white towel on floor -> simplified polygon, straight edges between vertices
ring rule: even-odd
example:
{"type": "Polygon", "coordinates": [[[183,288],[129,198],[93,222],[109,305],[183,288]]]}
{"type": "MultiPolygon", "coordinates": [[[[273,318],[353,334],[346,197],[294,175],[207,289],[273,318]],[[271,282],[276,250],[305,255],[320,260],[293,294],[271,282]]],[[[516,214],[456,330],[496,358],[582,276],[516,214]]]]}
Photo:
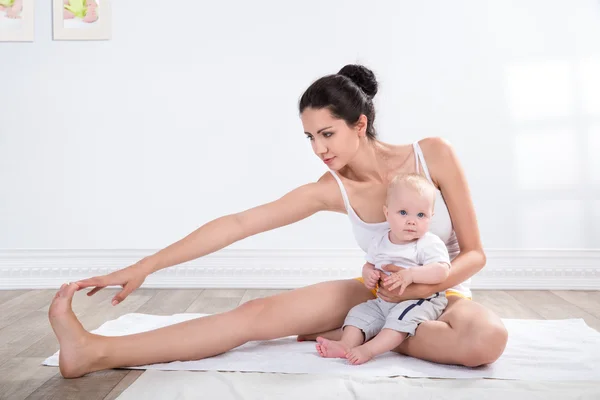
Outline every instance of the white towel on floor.
{"type": "Polygon", "coordinates": [[[565,382],[500,380],[488,379],[460,380],[394,377],[372,377],[340,376],[309,374],[290,374],[206,371],[169,371],[147,370],[119,396],[116,400],[185,400],[189,399],[252,400],[277,399],[294,400],[363,400],[386,399],[394,400],[405,399],[468,400],[499,400],[516,399],[539,400],[596,400],[600,399],[600,383],[596,381],[581,381],[565,382]]]}
{"type": "MultiPolygon", "coordinates": [[[[294,336],[270,341],[251,342],[218,356],[196,361],[174,362],[135,367],[132,369],[237,371],[328,374],[364,376],[395,376],[468,379],[479,378],[530,380],[583,380],[600,381],[600,333],[587,326],[582,319],[556,320],[525,320],[503,319],[509,333],[507,348],[501,358],[491,365],[475,368],[437,364],[389,352],[362,365],[353,366],[343,359],[325,359],[318,356],[314,342],[296,342],[294,336]]],[[[159,316],[133,313],[105,323],[92,333],[109,336],[116,336],[137,333],[200,317],[207,314],[177,314],[170,316],[159,316]]],[[[58,352],[44,361],[43,365],[58,366],[58,352]]]]}

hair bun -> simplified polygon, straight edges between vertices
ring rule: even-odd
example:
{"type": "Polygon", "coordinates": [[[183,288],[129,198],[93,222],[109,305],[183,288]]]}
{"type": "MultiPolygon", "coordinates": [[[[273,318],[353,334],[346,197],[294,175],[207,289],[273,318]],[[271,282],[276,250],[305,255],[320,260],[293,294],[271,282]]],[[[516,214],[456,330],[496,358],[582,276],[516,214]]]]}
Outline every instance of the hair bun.
{"type": "Polygon", "coordinates": [[[343,67],[338,73],[338,74],[346,77],[353,81],[357,86],[361,88],[368,97],[373,98],[376,94],[378,90],[378,84],[375,76],[373,72],[369,69],[361,65],[350,64],[343,67]]]}

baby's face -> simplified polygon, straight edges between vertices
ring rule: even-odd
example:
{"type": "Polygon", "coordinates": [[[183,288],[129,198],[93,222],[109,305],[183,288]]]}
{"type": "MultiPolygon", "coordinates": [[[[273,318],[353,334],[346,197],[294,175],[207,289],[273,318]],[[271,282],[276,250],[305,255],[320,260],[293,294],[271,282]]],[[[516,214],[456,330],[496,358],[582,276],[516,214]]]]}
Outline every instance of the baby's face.
{"type": "Polygon", "coordinates": [[[416,190],[402,187],[391,196],[387,206],[384,210],[392,232],[396,240],[400,242],[405,242],[418,239],[424,235],[429,229],[430,221],[433,211],[433,200],[432,196],[426,195],[420,195],[416,190]]]}

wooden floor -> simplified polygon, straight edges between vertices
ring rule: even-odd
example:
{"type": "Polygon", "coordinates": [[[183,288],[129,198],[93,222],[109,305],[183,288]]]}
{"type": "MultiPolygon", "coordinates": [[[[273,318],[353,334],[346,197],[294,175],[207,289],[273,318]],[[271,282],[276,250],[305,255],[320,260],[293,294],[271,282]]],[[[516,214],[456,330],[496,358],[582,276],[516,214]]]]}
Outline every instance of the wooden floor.
{"type": "MultiPolygon", "coordinates": [[[[20,290],[16,291],[0,291],[0,399],[82,399],[90,400],[115,399],[144,372],[135,370],[113,370],[94,373],[79,379],[67,380],[61,378],[56,367],[45,367],[40,365],[43,360],[58,350],[58,344],[54,337],[47,318],[48,305],[55,294],[54,290],[20,290]]],[[[77,293],[73,303],[75,312],[87,330],[97,329],[104,322],[132,312],[162,315],[187,312],[194,313],[216,313],[229,310],[251,299],[268,296],[282,291],[277,290],[210,289],[184,290],[140,289],[130,295],[126,301],[117,307],[112,307],[109,302],[116,291],[106,289],[89,298],[82,292],[77,293]]],[[[474,298],[494,311],[504,318],[548,319],[583,318],[589,326],[600,331],[600,291],[475,291],[474,298]]]]}

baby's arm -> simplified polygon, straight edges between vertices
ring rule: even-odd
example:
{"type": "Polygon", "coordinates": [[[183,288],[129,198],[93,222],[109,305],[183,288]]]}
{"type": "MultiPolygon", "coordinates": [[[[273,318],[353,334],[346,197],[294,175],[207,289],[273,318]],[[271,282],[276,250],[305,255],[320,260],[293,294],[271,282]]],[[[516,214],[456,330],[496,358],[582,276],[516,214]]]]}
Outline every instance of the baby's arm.
{"type": "Polygon", "coordinates": [[[377,283],[380,278],[380,274],[379,270],[375,269],[375,265],[376,261],[374,255],[376,252],[376,243],[374,239],[370,245],[366,253],[365,258],[366,263],[363,265],[362,274],[363,281],[366,287],[370,289],[374,289],[376,287],[377,283]]]}
{"type": "Polygon", "coordinates": [[[419,262],[423,266],[411,268],[414,283],[433,284],[441,283],[448,278],[450,271],[450,261],[448,251],[444,242],[436,235],[429,233],[418,242],[418,248],[419,262]]]}
{"type": "Polygon", "coordinates": [[[385,285],[390,285],[387,290],[393,290],[400,287],[399,295],[403,293],[406,287],[413,283],[428,284],[439,284],[446,280],[449,275],[450,263],[447,247],[440,238],[432,234],[427,234],[417,242],[418,256],[418,262],[422,266],[418,266],[396,272],[384,279],[385,285]]]}

